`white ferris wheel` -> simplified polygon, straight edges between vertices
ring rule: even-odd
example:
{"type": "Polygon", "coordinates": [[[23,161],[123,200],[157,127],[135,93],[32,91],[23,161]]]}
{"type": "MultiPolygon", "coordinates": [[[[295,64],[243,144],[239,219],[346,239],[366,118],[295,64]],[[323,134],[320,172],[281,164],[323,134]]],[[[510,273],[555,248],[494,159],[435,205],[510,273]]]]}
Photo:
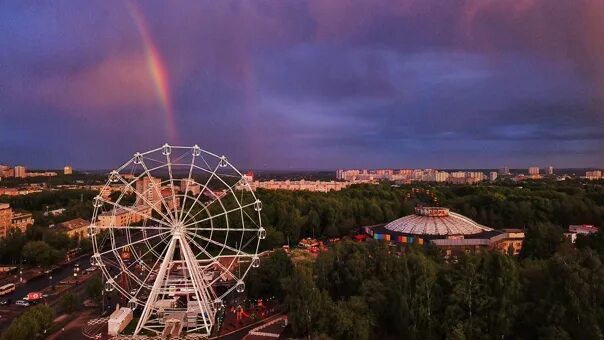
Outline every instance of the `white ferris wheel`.
{"type": "Polygon", "coordinates": [[[124,302],[140,316],[134,334],[153,334],[176,335],[182,332],[207,336],[211,333],[218,311],[222,308],[232,291],[243,292],[245,288],[244,278],[250,269],[259,266],[258,252],[260,241],[266,237],[266,231],[262,227],[260,214],[262,204],[251,189],[247,177],[237,170],[226,158],[204,150],[197,146],[185,147],[165,144],[160,148],[137,154],[119,168],[110,172],[108,181],[93,201],[94,211],[90,228],[93,250],[91,262],[102,270],[106,291],[118,291],[124,302]]]}

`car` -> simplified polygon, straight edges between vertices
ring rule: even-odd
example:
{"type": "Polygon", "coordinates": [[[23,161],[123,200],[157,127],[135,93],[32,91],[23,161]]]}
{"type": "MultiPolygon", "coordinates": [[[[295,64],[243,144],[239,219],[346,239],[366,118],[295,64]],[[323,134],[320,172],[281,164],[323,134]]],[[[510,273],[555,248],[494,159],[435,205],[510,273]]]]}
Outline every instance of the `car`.
{"type": "Polygon", "coordinates": [[[136,294],[138,290],[136,289],[131,289],[130,293],[131,295],[135,295],[136,294]]]}
{"type": "Polygon", "coordinates": [[[98,269],[96,268],[98,267],[90,267],[85,270],[87,272],[92,272],[98,269]]]}
{"type": "Polygon", "coordinates": [[[27,307],[31,305],[30,304],[28,301],[22,300],[17,300],[15,303],[15,305],[27,307]]]}
{"type": "Polygon", "coordinates": [[[1,300],[0,303],[0,305],[4,306],[9,304],[8,301],[9,300],[1,300]]]}

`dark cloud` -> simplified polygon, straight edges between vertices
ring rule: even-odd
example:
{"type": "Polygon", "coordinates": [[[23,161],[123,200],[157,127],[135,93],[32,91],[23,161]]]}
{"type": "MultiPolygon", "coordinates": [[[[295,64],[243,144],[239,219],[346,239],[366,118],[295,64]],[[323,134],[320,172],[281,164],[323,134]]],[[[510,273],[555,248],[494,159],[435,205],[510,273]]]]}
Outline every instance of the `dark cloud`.
{"type": "Polygon", "coordinates": [[[226,155],[243,167],[284,168],[312,168],[402,166],[458,167],[547,165],[566,166],[602,166],[599,150],[604,146],[604,16],[604,5],[599,0],[571,1],[526,0],[400,1],[381,0],[361,2],[311,0],[290,2],[248,1],[135,2],[146,21],[151,35],[166,66],[175,117],[168,118],[157,95],[157,86],[148,68],[149,59],[127,3],[121,1],[32,3],[4,2],[0,14],[0,163],[22,163],[32,167],[57,167],[69,162],[80,168],[114,167],[135,151],[151,148],[169,139],[166,119],[174,119],[178,131],[177,142],[200,145],[226,155]]]}

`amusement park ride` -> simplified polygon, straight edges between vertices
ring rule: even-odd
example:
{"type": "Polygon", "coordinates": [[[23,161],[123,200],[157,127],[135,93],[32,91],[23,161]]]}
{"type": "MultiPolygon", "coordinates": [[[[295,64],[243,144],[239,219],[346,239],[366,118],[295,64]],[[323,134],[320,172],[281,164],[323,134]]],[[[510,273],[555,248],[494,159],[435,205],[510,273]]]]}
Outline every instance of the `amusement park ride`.
{"type": "Polygon", "coordinates": [[[233,290],[241,294],[245,288],[244,278],[250,269],[259,266],[258,252],[260,241],[267,236],[261,222],[262,203],[256,197],[244,175],[231,165],[225,156],[219,156],[195,146],[173,146],[166,144],[159,148],[136,154],[122,166],[110,172],[108,181],[94,201],[94,210],[90,230],[94,252],[91,258],[92,263],[101,269],[105,283],[105,291],[119,291],[123,302],[139,316],[134,334],[161,334],[166,326],[166,320],[170,320],[172,329],[175,322],[184,333],[209,336],[215,323],[217,313],[225,308],[226,299],[233,290]]]}

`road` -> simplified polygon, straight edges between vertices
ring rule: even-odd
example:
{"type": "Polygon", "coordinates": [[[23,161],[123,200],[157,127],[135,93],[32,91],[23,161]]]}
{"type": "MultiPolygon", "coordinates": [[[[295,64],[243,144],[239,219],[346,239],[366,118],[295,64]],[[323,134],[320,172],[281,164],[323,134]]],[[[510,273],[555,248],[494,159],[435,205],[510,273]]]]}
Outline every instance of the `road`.
{"type": "Polygon", "coordinates": [[[82,271],[91,266],[88,255],[82,258],[82,259],[74,261],[60,268],[56,269],[49,275],[45,275],[34,278],[22,284],[18,284],[16,290],[12,293],[1,297],[2,300],[11,299],[13,303],[17,300],[22,299],[30,292],[40,291],[69,277],[73,277],[75,264],[79,264],[80,270],[82,271]]]}

